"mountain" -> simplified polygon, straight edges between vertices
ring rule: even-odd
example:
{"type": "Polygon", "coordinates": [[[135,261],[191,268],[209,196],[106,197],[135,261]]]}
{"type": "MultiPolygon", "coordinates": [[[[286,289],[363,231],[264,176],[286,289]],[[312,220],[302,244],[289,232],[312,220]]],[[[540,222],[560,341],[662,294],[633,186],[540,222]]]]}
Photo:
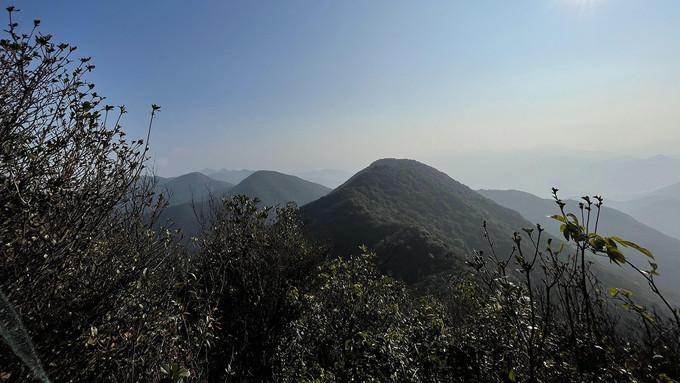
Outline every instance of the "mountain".
{"type": "Polygon", "coordinates": [[[237,184],[247,177],[254,173],[256,171],[244,169],[240,170],[232,170],[223,168],[218,170],[212,169],[204,169],[203,172],[212,178],[221,181],[227,182],[233,184],[237,184]]]}
{"type": "MultiPolygon", "coordinates": [[[[605,202],[600,217],[598,232],[605,235],[616,235],[639,244],[650,249],[655,256],[661,275],[658,279],[659,284],[672,291],[680,290],[680,284],[675,277],[680,271],[680,240],[664,234],[638,221],[629,215],[615,209],[607,207],[605,202]]],[[[557,207],[554,201],[538,197],[529,193],[513,190],[480,190],[479,193],[495,201],[499,204],[517,211],[529,220],[540,224],[550,233],[557,237],[561,236],[559,230],[559,223],[547,217],[557,212],[557,207]]],[[[628,251],[630,260],[648,270],[649,267],[644,256],[628,251]]],[[[566,201],[568,210],[574,212],[577,208],[578,201],[566,201]]]]}
{"type": "Polygon", "coordinates": [[[650,193],[652,195],[671,197],[676,199],[680,199],[680,182],[678,182],[678,183],[658,189],[650,193]]]}
{"type": "Polygon", "coordinates": [[[320,169],[322,170],[317,170],[302,172],[295,175],[306,180],[320,184],[330,188],[335,188],[342,184],[350,178],[352,174],[343,170],[331,169],[320,169]]]}
{"type": "Polygon", "coordinates": [[[680,182],[645,194],[634,199],[623,201],[617,201],[611,202],[611,205],[622,211],[627,213],[644,223],[666,234],[674,237],[680,240],[680,222],[678,218],[680,215],[680,182]]]}
{"type": "Polygon", "coordinates": [[[163,177],[155,175],[145,175],[141,177],[145,179],[145,180],[153,182],[156,186],[161,185],[166,183],[173,178],[169,177],[163,177]]]}
{"type": "MultiPolygon", "coordinates": [[[[237,185],[226,190],[221,194],[226,196],[245,195],[259,198],[265,206],[283,205],[289,202],[294,202],[299,205],[315,200],[328,193],[330,189],[318,184],[313,183],[294,176],[272,171],[256,171],[244,179],[237,185]]],[[[210,209],[214,207],[214,201],[196,199],[196,203],[188,202],[170,206],[163,211],[159,221],[174,228],[182,229],[187,236],[193,236],[199,233],[200,226],[199,221],[203,218],[209,216],[210,209]]],[[[216,197],[220,196],[215,192],[216,197]]]]}
{"type": "Polygon", "coordinates": [[[530,225],[519,213],[499,205],[435,169],[414,160],[394,159],[383,159],[375,162],[355,175],[342,185],[327,195],[302,207],[301,213],[309,231],[316,239],[329,241],[330,248],[338,255],[356,254],[360,245],[364,244],[376,251],[384,269],[408,282],[415,282],[446,268],[462,266],[466,256],[471,255],[474,249],[488,249],[481,227],[483,222],[487,221],[489,231],[499,252],[506,255],[512,248],[511,237],[513,232],[530,225]]]}
{"type": "Polygon", "coordinates": [[[330,189],[322,185],[305,180],[298,177],[273,171],[260,170],[255,172],[243,180],[228,193],[231,195],[245,195],[258,198],[266,205],[273,205],[284,204],[288,202],[294,202],[299,205],[303,205],[319,198],[330,192],[330,189]]]}
{"type": "Polygon", "coordinates": [[[161,193],[168,198],[169,205],[178,205],[207,199],[211,195],[218,197],[225,195],[234,185],[229,183],[213,179],[199,172],[193,172],[184,175],[172,178],[164,178],[156,177],[156,193],[161,193]]]}

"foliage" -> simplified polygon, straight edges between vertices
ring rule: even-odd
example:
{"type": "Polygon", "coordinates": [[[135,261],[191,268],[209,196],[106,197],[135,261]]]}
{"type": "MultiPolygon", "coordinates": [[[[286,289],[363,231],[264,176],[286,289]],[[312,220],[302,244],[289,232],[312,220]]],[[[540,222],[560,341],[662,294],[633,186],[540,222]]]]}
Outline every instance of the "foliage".
{"type": "Polygon", "coordinates": [[[258,201],[241,195],[230,199],[226,199],[221,208],[217,209],[205,232],[197,241],[198,251],[193,260],[192,273],[197,279],[190,291],[194,302],[191,312],[191,320],[199,322],[208,360],[203,375],[212,380],[225,380],[241,381],[246,379],[263,380],[271,379],[272,361],[285,326],[299,315],[300,308],[289,299],[290,294],[306,285],[320,259],[320,252],[314,247],[307,243],[297,222],[296,210],[293,205],[277,209],[273,223],[270,217],[270,208],[258,208],[258,201]]]}
{"type": "MultiPolygon", "coordinates": [[[[119,122],[126,109],[104,105],[102,98],[84,76],[94,68],[89,57],[75,59],[75,46],[54,42],[52,36],[39,33],[37,19],[30,33],[22,34],[13,20],[14,8],[10,6],[7,38],[0,40],[0,237],[2,241],[0,260],[0,289],[19,314],[49,377],[55,380],[83,380],[96,377],[109,377],[115,372],[121,378],[137,379],[140,368],[127,369],[144,353],[149,359],[170,357],[175,351],[166,322],[159,333],[144,328],[157,321],[164,322],[171,305],[164,292],[169,280],[161,276],[172,269],[164,260],[176,257],[171,235],[152,231],[148,224],[162,200],[152,204],[148,184],[138,182],[148,148],[148,140],[127,141],[119,122]]],[[[8,348],[16,344],[0,345],[0,367],[15,380],[27,378],[29,373],[8,348]]],[[[153,104],[149,128],[159,108],[153,104]]]]}
{"type": "Polygon", "coordinates": [[[282,339],[278,354],[280,362],[278,375],[282,382],[336,382],[439,381],[446,373],[446,357],[448,338],[445,329],[443,314],[439,304],[430,300],[412,298],[403,284],[379,273],[375,265],[375,255],[364,250],[361,256],[335,260],[321,267],[313,290],[308,292],[293,291],[291,298],[302,307],[302,316],[290,324],[287,335],[282,339]]]}
{"type": "Polygon", "coordinates": [[[577,381],[660,381],[678,377],[678,333],[677,313],[654,284],[655,264],[650,261],[651,270],[639,272],[669,311],[668,315],[658,314],[633,301],[631,290],[613,287],[605,291],[590,268],[589,255],[607,257],[613,264],[635,267],[618,249],[623,246],[635,249],[643,256],[653,259],[653,255],[646,248],[617,237],[604,237],[597,233],[602,197],[584,197],[579,206],[581,217],[565,212],[565,203],[557,197],[555,188],[554,197],[560,212],[552,218],[560,222],[563,235],[573,246],[555,246],[551,238],[542,243],[543,229],[540,225],[514,234],[515,249],[507,256],[497,255],[489,238],[490,256],[479,254],[472,260],[481,282],[480,310],[466,320],[472,320],[461,335],[465,344],[484,356],[480,371],[484,373],[495,371],[495,376],[484,376],[483,380],[502,381],[503,370],[510,371],[520,380],[535,381],[572,380],[577,381]],[[615,307],[605,292],[623,303],[625,309],[639,318],[638,322],[615,307]],[[523,242],[529,241],[531,251],[527,252],[523,242]],[[508,364],[499,366],[496,360],[504,360],[508,364]],[[619,322],[619,315],[627,315],[619,322]]]}
{"type": "MultiPolygon", "coordinates": [[[[673,277],[680,269],[680,259],[676,256],[680,247],[680,241],[665,235],[639,222],[632,217],[610,207],[606,204],[600,207],[600,220],[597,231],[600,236],[619,236],[646,245],[654,255],[654,261],[663,271],[663,275],[654,279],[657,284],[668,293],[670,299],[678,301],[677,296],[672,293],[680,288],[680,282],[673,277]]],[[[553,199],[544,199],[525,192],[502,190],[485,190],[480,193],[502,205],[520,212],[533,223],[538,223],[545,229],[544,238],[547,233],[557,239],[564,237],[560,229],[562,222],[549,217],[557,213],[561,213],[553,199]]],[[[588,257],[594,261],[593,270],[604,285],[623,287],[637,292],[637,298],[654,301],[653,293],[647,293],[647,284],[636,271],[627,266],[615,267],[611,265],[608,257],[588,257]]],[[[648,268],[648,257],[641,256],[635,249],[619,246],[619,251],[637,267],[648,268]]],[[[580,219],[579,203],[584,200],[565,200],[565,212],[574,214],[580,219]]]]}

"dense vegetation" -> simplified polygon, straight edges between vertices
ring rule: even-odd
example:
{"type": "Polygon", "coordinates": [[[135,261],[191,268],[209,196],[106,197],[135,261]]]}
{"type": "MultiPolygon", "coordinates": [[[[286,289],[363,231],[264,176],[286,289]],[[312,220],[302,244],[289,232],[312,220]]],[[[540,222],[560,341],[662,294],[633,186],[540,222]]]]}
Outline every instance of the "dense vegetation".
{"type": "MultiPolygon", "coordinates": [[[[206,215],[207,223],[194,242],[195,250],[186,252],[177,233],[158,227],[157,218],[165,203],[143,174],[149,140],[126,141],[119,122],[126,109],[107,106],[84,76],[93,68],[88,58],[74,59],[73,46],[54,42],[35,28],[23,35],[12,20],[12,7],[7,37],[0,42],[0,304],[0,381],[142,381],[405,382],[672,381],[680,379],[679,313],[656,286],[657,267],[649,250],[622,239],[598,235],[600,199],[584,198],[578,206],[579,216],[568,213],[555,192],[555,220],[560,221],[560,234],[573,245],[562,247],[539,227],[520,229],[527,224],[518,214],[497,205],[433,169],[415,162],[379,161],[334,193],[305,209],[304,214],[320,211],[308,228],[302,226],[294,204],[272,210],[243,195],[225,199],[206,215]],[[591,256],[634,269],[658,300],[658,312],[637,303],[633,292],[616,286],[602,286],[589,266],[591,256]],[[334,221],[340,231],[330,252],[307,238],[305,232],[330,233],[334,221]],[[630,247],[650,263],[640,270],[620,251],[630,247]],[[428,286],[414,287],[381,272],[389,259],[388,271],[411,282],[428,275],[428,286]],[[396,269],[401,261],[418,270],[396,269]],[[362,242],[378,252],[355,247],[362,242]]],[[[153,105],[149,130],[160,108],[153,105]]]]}

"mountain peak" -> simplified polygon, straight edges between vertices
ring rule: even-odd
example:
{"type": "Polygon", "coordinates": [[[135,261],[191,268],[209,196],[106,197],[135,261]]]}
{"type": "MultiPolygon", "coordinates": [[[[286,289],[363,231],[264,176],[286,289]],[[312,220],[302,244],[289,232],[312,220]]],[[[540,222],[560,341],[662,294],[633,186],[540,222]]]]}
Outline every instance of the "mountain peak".
{"type": "Polygon", "coordinates": [[[330,189],[318,184],[302,179],[298,177],[270,170],[258,170],[247,177],[231,190],[232,195],[240,194],[258,198],[266,205],[274,205],[286,203],[291,201],[301,205],[319,198],[328,193],[330,189]]]}
{"type": "Polygon", "coordinates": [[[192,172],[173,178],[161,180],[156,186],[158,192],[164,192],[169,201],[172,205],[176,205],[191,202],[195,200],[203,200],[207,198],[211,195],[218,196],[224,195],[227,191],[233,187],[233,184],[227,182],[216,180],[200,172],[192,172]]]}
{"type": "Polygon", "coordinates": [[[383,158],[377,160],[373,162],[366,168],[364,170],[385,168],[389,168],[406,170],[423,172],[435,172],[447,177],[444,173],[428,165],[413,159],[401,158],[383,158]]]}
{"type": "Polygon", "coordinates": [[[254,179],[266,177],[277,177],[284,178],[291,177],[298,178],[298,177],[271,170],[258,170],[253,172],[250,176],[246,177],[246,179],[254,179]]]}
{"type": "Polygon", "coordinates": [[[486,198],[434,168],[415,160],[386,158],[374,162],[331,193],[303,207],[302,213],[314,235],[320,240],[330,240],[332,248],[340,255],[348,255],[356,252],[357,246],[364,244],[375,250],[379,257],[389,257],[386,268],[406,280],[417,280],[426,275],[434,273],[444,265],[463,265],[465,256],[470,255],[474,249],[485,249],[486,245],[481,229],[482,223],[487,221],[489,229],[501,249],[511,249],[510,237],[514,231],[531,225],[517,213],[501,206],[486,198]]]}
{"type": "Polygon", "coordinates": [[[413,159],[403,158],[393,158],[387,157],[389,158],[383,158],[376,160],[369,165],[369,168],[375,166],[403,166],[412,165],[429,166],[422,163],[418,161],[413,159]]]}
{"type": "Polygon", "coordinates": [[[191,172],[172,178],[175,180],[209,180],[212,179],[208,176],[200,172],[191,172]]]}

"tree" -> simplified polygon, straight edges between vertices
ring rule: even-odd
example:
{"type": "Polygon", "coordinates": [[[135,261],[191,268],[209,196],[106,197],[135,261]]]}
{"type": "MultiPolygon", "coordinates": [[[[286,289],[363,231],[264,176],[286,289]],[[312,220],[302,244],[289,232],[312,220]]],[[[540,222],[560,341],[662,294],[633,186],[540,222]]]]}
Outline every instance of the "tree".
{"type": "Polygon", "coordinates": [[[198,326],[207,359],[201,377],[213,381],[241,381],[245,380],[268,381],[273,378],[272,365],[279,341],[288,323],[300,316],[300,308],[289,299],[290,294],[307,286],[323,256],[322,251],[306,240],[298,221],[296,208],[293,204],[276,209],[258,207],[259,201],[242,195],[225,200],[213,210],[205,230],[196,243],[198,249],[192,261],[192,274],[196,279],[187,287],[194,302],[187,318],[198,326]]]}
{"type": "Polygon", "coordinates": [[[337,258],[320,267],[313,289],[307,291],[293,290],[290,298],[302,308],[302,316],[290,324],[286,335],[279,344],[277,376],[284,382],[330,382],[447,381],[451,367],[448,363],[448,333],[441,308],[436,302],[426,298],[419,299],[411,296],[405,285],[379,272],[376,267],[374,255],[363,249],[363,255],[347,259],[337,258]]]}
{"type": "MultiPolygon", "coordinates": [[[[34,360],[41,360],[49,376],[55,380],[80,379],[115,372],[103,367],[110,359],[94,357],[97,346],[109,341],[107,353],[133,355],[142,349],[122,352],[117,347],[128,345],[117,340],[127,333],[135,320],[127,308],[133,302],[167,304],[158,295],[141,297],[153,290],[134,287],[165,272],[176,249],[170,237],[149,229],[159,201],[151,198],[149,185],[140,178],[148,150],[148,140],[127,141],[120,122],[126,110],[122,105],[116,112],[84,77],[95,68],[88,57],[75,59],[75,46],[54,42],[53,36],[39,33],[39,20],[35,20],[29,33],[21,33],[13,17],[17,9],[8,7],[9,23],[5,38],[0,41],[0,236],[2,243],[0,254],[0,289],[18,314],[35,347],[34,360]],[[95,325],[110,329],[110,334],[97,330],[95,325]]],[[[14,341],[0,347],[0,364],[6,373],[19,380],[28,377],[29,371],[7,347],[17,348],[14,341]]],[[[149,129],[160,107],[152,105],[149,129]]],[[[128,333],[137,339],[146,328],[128,333]]],[[[122,374],[133,380],[139,371],[132,368],[132,375],[122,374]]],[[[117,358],[117,364],[130,365],[117,358]]],[[[6,329],[13,323],[1,323],[6,329]]],[[[154,288],[167,286],[163,282],[154,288]]]]}

